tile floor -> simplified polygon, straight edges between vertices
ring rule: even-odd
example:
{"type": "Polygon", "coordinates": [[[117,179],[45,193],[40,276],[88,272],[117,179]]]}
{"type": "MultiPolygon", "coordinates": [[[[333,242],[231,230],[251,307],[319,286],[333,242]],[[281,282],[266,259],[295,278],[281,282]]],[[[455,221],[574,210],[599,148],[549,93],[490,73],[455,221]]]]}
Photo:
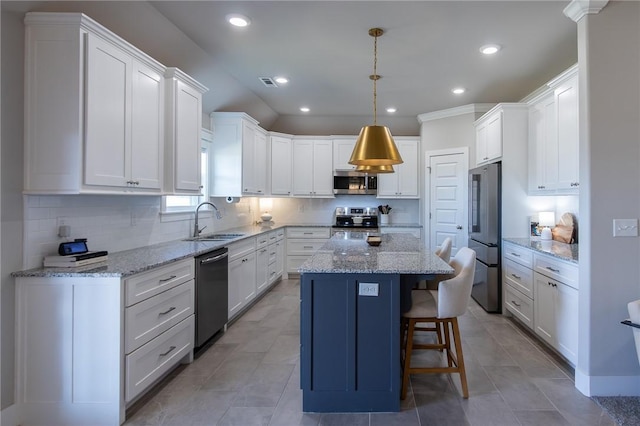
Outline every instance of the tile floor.
{"type": "Polygon", "coordinates": [[[129,409],[125,425],[200,426],[226,425],[235,426],[267,425],[272,426],[321,425],[367,426],[460,425],[524,426],[535,425],[589,425],[612,426],[616,424],[593,402],[575,389],[570,369],[565,367],[506,317],[488,314],[472,301],[466,314],[459,319],[471,398],[465,400],[460,396],[458,375],[416,375],[412,377],[409,393],[399,413],[364,413],[334,414],[302,413],[301,408],[301,392],[299,388],[299,280],[284,280],[278,284],[229,328],[227,332],[197,358],[193,364],[180,367],[159,385],[142,401],[129,409]]]}

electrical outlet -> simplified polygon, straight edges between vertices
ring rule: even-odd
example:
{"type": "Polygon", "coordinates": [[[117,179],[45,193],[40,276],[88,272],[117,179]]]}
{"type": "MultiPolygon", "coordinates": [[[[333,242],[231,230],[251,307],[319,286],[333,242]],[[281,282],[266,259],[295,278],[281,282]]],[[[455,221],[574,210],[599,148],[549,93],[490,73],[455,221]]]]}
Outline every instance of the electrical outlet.
{"type": "Polygon", "coordinates": [[[303,204],[299,204],[298,207],[298,211],[299,213],[303,213],[305,210],[305,208],[303,204]]]}
{"type": "Polygon", "coordinates": [[[638,237],[638,219],[613,219],[613,237],[638,237]]]}
{"type": "Polygon", "coordinates": [[[359,283],[358,294],[361,296],[378,296],[379,290],[379,284],[377,283],[367,283],[361,282],[359,283]]]}
{"type": "Polygon", "coordinates": [[[65,217],[57,217],[57,227],[59,228],[62,226],[67,226],[68,224],[67,218],[65,217]]]}

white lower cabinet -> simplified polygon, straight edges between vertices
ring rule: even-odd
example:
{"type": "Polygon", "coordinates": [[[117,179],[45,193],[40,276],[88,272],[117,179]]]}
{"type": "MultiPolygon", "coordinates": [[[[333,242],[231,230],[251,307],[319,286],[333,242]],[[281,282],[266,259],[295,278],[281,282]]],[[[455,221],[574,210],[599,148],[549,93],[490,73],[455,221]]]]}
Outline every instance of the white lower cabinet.
{"type": "Polygon", "coordinates": [[[231,320],[239,315],[258,297],[266,292],[283,274],[283,267],[277,268],[278,264],[283,265],[283,248],[279,249],[282,254],[278,257],[278,247],[282,245],[285,233],[284,228],[270,231],[233,243],[229,245],[228,284],[228,319],[231,320]]]}
{"type": "Polygon", "coordinates": [[[89,276],[65,277],[16,277],[16,410],[22,424],[119,425],[125,421],[125,410],[158,380],[181,362],[191,362],[194,337],[194,259],[185,259],[126,278],[89,276]]]}
{"type": "Polygon", "coordinates": [[[330,227],[289,227],[286,232],[287,242],[286,241],[287,253],[287,264],[286,269],[287,273],[291,273],[298,274],[299,267],[325,243],[330,237],[330,227]]]}
{"type": "MultiPolygon", "coordinates": [[[[578,337],[578,290],[560,281],[535,271],[534,278],[535,301],[534,326],[536,334],[553,347],[573,364],[577,363],[578,337]]],[[[564,264],[565,268],[571,266],[564,264]]]]}
{"type": "Polygon", "coordinates": [[[578,335],[578,268],[575,264],[508,242],[504,242],[502,263],[504,290],[504,308],[537,334],[539,338],[547,343],[573,364],[577,363],[578,335]]]}

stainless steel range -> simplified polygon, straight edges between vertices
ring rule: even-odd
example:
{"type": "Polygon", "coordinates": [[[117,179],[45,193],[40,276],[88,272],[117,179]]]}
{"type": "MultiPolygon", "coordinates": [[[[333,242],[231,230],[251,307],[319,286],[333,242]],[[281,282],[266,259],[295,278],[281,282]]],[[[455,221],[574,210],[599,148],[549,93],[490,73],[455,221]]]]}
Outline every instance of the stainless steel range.
{"type": "Polygon", "coordinates": [[[378,229],[378,209],[375,207],[337,207],[335,213],[335,223],[333,227],[334,229],[341,228],[339,229],[347,228],[352,230],[359,228],[372,231],[378,229]]]}

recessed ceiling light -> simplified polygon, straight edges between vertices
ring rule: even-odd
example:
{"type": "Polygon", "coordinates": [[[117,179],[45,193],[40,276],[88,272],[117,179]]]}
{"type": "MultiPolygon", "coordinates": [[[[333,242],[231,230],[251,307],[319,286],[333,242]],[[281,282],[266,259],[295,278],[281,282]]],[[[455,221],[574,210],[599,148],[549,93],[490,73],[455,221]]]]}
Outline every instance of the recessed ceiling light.
{"type": "Polygon", "coordinates": [[[397,112],[397,108],[393,107],[387,107],[386,110],[388,113],[393,113],[397,112]]]}
{"type": "Polygon", "coordinates": [[[500,49],[501,51],[501,46],[496,44],[488,44],[486,45],[485,45],[480,48],[480,52],[486,55],[491,55],[497,53],[500,49]]]}
{"type": "Polygon", "coordinates": [[[302,112],[306,112],[305,113],[310,111],[310,108],[308,107],[300,107],[300,111],[302,112]]]}
{"type": "Polygon", "coordinates": [[[457,95],[465,93],[466,89],[461,87],[456,87],[458,88],[454,88],[450,91],[452,91],[452,93],[457,95]]]}
{"type": "Polygon", "coordinates": [[[233,13],[235,14],[228,14],[226,17],[227,21],[232,25],[238,27],[244,27],[248,26],[251,22],[249,18],[243,15],[233,13]]]}
{"type": "Polygon", "coordinates": [[[277,82],[275,83],[284,84],[285,84],[289,82],[288,78],[280,76],[278,76],[273,79],[277,82]]]}

